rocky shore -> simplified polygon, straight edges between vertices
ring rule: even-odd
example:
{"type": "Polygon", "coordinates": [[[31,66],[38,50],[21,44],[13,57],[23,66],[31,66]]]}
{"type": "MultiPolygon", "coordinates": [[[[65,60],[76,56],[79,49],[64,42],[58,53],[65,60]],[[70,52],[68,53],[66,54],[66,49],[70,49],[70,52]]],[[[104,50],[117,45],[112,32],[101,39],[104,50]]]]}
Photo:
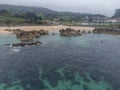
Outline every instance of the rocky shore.
{"type": "MultiPolygon", "coordinates": [[[[49,32],[44,30],[39,30],[40,31],[32,30],[32,31],[25,31],[20,29],[15,29],[16,30],[6,29],[5,31],[11,32],[12,34],[15,34],[17,38],[20,39],[21,42],[20,43],[15,43],[10,46],[13,46],[13,47],[18,47],[18,46],[21,46],[22,47],[27,45],[27,46],[32,46],[32,45],[39,45],[39,44],[43,44],[40,41],[37,41],[35,39],[39,38],[40,36],[42,36],[42,35],[48,35],[49,32]],[[35,40],[35,41],[34,40],[35,40]]],[[[10,44],[6,44],[5,46],[9,46],[10,44]]]]}
{"type": "Polygon", "coordinates": [[[93,33],[98,34],[109,34],[116,35],[120,35],[120,29],[116,28],[95,28],[93,31],[93,33]]]}
{"type": "Polygon", "coordinates": [[[19,29],[12,30],[8,29],[5,30],[11,32],[16,35],[16,37],[20,39],[22,41],[27,41],[35,39],[33,38],[38,38],[43,35],[48,35],[49,32],[44,30],[40,30],[38,31],[34,30],[30,31],[26,31],[19,29]]]}
{"type": "Polygon", "coordinates": [[[59,30],[61,36],[75,36],[84,34],[91,33],[91,31],[88,31],[88,32],[85,30],[77,30],[70,28],[66,28],[68,29],[63,29],[59,30]]]}
{"type": "MultiPolygon", "coordinates": [[[[9,32],[16,35],[16,38],[20,39],[21,42],[19,43],[15,43],[10,46],[16,47],[20,46],[22,47],[27,45],[28,46],[36,45],[43,44],[36,38],[38,38],[43,35],[47,35],[50,33],[47,31],[42,29],[38,30],[34,30],[28,31],[30,30],[15,29],[5,29],[6,32],[9,32]]],[[[64,29],[65,28],[59,30],[60,36],[79,36],[83,34],[93,33],[96,34],[109,34],[116,35],[120,35],[120,29],[116,28],[96,28],[93,30],[88,30],[76,29],[78,30],[71,28],[66,28],[64,29]]],[[[53,32],[52,35],[55,35],[55,32],[53,32]]],[[[7,46],[11,44],[9,44],[4,45],[7,46]]]]}

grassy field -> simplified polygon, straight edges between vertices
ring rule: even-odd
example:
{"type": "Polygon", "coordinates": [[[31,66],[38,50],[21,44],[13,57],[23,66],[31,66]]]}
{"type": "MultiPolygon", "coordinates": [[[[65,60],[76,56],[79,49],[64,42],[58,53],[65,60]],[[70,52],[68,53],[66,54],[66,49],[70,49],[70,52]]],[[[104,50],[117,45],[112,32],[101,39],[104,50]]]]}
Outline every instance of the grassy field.
{"type": "Polygon", "coordinates": [[[20,24],[26,22],[27,20],[20,18],[12,17],[0,16],[0,23],[2,24],[6,24],[8,22],[10,24],[20,24]]]}

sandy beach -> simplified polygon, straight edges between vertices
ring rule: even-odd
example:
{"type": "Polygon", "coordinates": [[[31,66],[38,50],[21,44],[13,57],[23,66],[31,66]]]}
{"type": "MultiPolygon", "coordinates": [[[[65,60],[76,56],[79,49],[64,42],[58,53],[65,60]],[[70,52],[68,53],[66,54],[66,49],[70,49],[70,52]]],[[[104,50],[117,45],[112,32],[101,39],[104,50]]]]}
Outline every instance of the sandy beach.
{"type": "Polygon", "coordinates": [[[61,25],[57,26],[24,26],[10,27],[0,27],[0,34],[6,34],[4,33],[8,34],[10,32],[5,31],[5,29],[11,29],[11,30],[15,29],[19,29],[27,31],[37,30],[41,30],[42,29],[48,31],[54,30],[58,30],[62,29],[71,28],[76,30],[80,30],[83,31],[81,30],[91,31],[95,28],[93,27],[84,27],[72,26],[68,26],[61,25]]]}

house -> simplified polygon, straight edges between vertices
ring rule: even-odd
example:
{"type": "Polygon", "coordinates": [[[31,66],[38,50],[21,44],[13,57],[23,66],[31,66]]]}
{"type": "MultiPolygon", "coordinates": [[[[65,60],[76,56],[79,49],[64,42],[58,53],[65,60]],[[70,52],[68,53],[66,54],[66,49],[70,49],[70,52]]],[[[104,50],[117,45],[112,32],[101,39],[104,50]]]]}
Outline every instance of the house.
{"type": "Polygon", "coordinates": [[[57,18],[55,18],[54,17],[53,21],[57,22],[61,20],[57,18]]]}
{"type": "Polygon", "coordinates": [[[120,18],[117,18],[117,22],[120,23],[120,18]]]}

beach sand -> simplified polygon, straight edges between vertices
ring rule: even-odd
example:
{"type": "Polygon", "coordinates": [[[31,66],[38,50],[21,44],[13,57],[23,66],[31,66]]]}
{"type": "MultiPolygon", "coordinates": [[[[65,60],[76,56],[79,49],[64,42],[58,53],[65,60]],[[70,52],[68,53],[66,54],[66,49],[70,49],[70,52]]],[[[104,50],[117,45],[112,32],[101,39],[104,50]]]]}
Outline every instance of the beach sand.
{"type": "Polygon", "coordinates": [[[93,27],[85,27],[73,26],[69,26],[59,25],[57,26],[25,26],[11,27],[0,27],[0,34],[6,34],[4,33],[8,34],[10,32],[5,31],[5,29],[11,29],[11,30],[15,29],[19,29],[27,31],[37,30],[41,30],[42,29],[48,31],[54,30],[58,30],[62,29],[71,28],[77,30],[82,30],[80,31],[86,30],[87,31],[91,31],[95,28],[93,27]]]}

